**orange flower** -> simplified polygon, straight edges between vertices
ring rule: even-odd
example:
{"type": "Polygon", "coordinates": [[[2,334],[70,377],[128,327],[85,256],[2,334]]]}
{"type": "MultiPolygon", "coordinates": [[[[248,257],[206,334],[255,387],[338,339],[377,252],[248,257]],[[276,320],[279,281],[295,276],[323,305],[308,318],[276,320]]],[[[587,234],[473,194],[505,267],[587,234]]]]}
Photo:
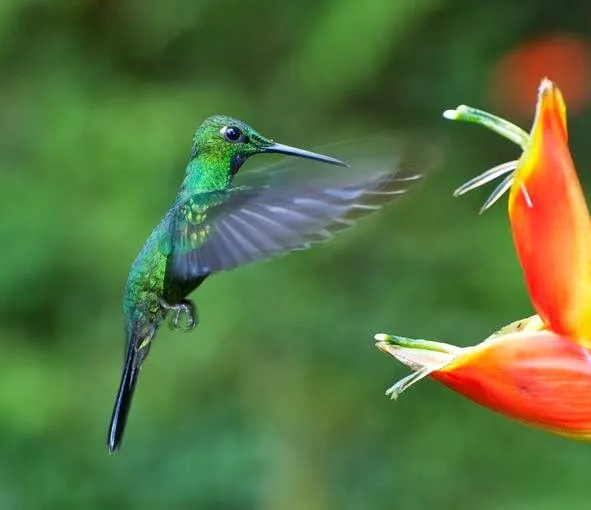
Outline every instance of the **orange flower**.
{"type": "Polygon", "coordinates": [[[461,348],[437,342],[411,339],[383,334],[376,335],[377,346],[415,371],[387,391],[394,398],[416,381],[429,376],[479,404],[510,417],[564,435],[591,440],[591,289],[591,219],[567,144],[566,111],[560,91],[547,79],[540,86],[534,123],[530,134],[504,120],[482,111],[465,106],[444,113],[447,118],[479,123],[521,145],[523,152],[519,160],[500,165],[470,181],[455,192],[460,195],[503,174],[509,174],[482,207],[486,209],[509,189],[509,215],[514,241],[525,279],[537,315],[508,325],[476,346],[461,348]]]}

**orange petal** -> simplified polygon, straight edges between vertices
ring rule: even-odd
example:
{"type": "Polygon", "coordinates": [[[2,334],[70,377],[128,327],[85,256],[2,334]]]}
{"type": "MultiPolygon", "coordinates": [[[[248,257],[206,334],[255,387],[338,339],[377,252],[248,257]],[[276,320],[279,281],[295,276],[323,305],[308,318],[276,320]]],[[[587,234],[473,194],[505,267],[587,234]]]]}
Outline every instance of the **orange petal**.
{"type": "Polygon", "coordinates": [[[532,129],[530,143],[520,159],[509,198],[509,212],[515,245],[525,276],[526,283],[535,309],[551,330],[589,347],[591,343],[591,223],[587,206],[568,147],[565,106],[560,91],[548,80],[544,80],[540,88],[535,121],[532,129]]]}
{"type": "Polygon", "coordinates": [[[525,331],[492,338],[473,348],[468,348],[445,367],[433,372],[429,376],[477,403],[514,419],[560,434],[591,440],[591,354],[588,350],[566,338],[549,331],[525,331]]]}

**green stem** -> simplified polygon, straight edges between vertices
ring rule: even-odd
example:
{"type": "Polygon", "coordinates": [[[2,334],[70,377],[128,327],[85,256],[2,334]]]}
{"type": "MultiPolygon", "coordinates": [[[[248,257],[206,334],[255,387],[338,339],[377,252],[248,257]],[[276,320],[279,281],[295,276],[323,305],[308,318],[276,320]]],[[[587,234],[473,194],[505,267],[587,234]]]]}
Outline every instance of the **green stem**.
{"type": "Polygon", "coordinates": [[[512,123],[499,117],[484,111],[464,105],[460,105],[454,110],[446,110],[443,115],[446,119],[457,120],[479,124],[487,128],[525,148],[529,140],[529,134],[519,127],[512,123]]]}
{"type": "Polygon", "coordinates": [[[375,335],[375,340],[399,347],[413,349],[425,350],[454,355],[458,354],[462,349],[462,348],[449,344],[444,343],[419,339],[414,339],[382,333],[375,335]]]}

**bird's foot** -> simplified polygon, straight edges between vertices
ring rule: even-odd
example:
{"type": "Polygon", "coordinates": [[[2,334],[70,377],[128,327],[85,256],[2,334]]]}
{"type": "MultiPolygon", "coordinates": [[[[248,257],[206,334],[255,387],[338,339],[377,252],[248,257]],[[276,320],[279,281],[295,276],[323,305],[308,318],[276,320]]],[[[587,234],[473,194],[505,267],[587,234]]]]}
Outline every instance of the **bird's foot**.
{"type": "Polygon", "coordinates": [[[161,301],[161,305],[167,312],[171,312],[169,316],[169,321],[168,323],[170,328],[175,331],[189,331],[195,328],[198,323],[198,315],[195,305],[189,300],[185,299],[176,304],[169,304],[162,300],[161,301]]]}

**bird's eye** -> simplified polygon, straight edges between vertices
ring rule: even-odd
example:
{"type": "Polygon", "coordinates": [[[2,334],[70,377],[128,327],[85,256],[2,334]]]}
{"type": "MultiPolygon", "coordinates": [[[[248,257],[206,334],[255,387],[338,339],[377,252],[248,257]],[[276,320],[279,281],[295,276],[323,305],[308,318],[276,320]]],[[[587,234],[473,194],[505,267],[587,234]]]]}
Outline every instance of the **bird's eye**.
{"type": "Polygon", "coordinates": [[[225,126],[220,130],[220,134],[229,142],[233,143],[242,142],[245,140],[245,136],[239,128],[234,126],[225,126]]]}

